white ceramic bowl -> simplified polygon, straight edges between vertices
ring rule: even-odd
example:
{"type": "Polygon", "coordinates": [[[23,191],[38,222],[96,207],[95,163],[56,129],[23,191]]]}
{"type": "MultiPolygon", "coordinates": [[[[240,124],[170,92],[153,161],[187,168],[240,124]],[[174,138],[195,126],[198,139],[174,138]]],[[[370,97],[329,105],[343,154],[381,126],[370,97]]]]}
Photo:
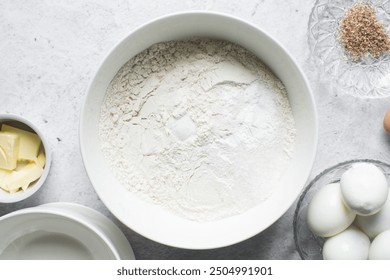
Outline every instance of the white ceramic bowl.
{"type": "Polygon", "coordinates": [[[0,188],[0,203],[11,203],[20,201],[25,199],[31,196],[41,188],[45,181],[49,173],[51,165],[51,154],[48,143],[42,132],[32,123],[26,119],[22,117],[16,115],[10,114],[0,114],[0,124],[6,123],[15,127],[23,129],[34,132],[40,137],[45,154],[46,157],[46,161],[43,173],[39,179],[32,185],[28,187],[25,191],[21,191],[14,193],[9,193],[0,188]]]}
{"type": "Polygon", "coordinates": [[[116,225],[103,215],[87,207],[72,203],[51,203],[36,207],[19,210],[6,215],[0,218],[0,259],[39,259],[43,260],[54,259],[134,259],[134,253],[126,238],[116,225]]]}
{"type": "Polygon", "coordinates": [[[260,29],[242,20],[222,14],[203,12],[189,12],[171,15],[157,19],[135,30],[122,40],[108,55],[100,66],[90,85],[82,113],[80,130],[81,150],[87,173],[100,198],[116,217],[133,230],[155,241],[172,246],[191,249],[207,249],[227,246],[244,240],[264,230],[277,220],[293,203],[301,191],[309,175],[316,151],[317,137],[317,128],[316,113],[312,95],[306,78],[294,60],[282,46],[260,29]],[[104,99],[107,87],[117,72],[129,59],[150,46],[158,42],[189,38],[195,36],[222,39],[237,43],[257,55],[282,81],[286,87],[296,123],[297,135],[295,153],[281,181],[281,186],[277,186],[272,196],[263,203],[242,214],[213,222],[200,223],[184,219],[175,215],[159,206],[153,205],[142,200],[124,188],[112,174],[100,148],[99,133],[99,120],[101,105],[104,99]]]}

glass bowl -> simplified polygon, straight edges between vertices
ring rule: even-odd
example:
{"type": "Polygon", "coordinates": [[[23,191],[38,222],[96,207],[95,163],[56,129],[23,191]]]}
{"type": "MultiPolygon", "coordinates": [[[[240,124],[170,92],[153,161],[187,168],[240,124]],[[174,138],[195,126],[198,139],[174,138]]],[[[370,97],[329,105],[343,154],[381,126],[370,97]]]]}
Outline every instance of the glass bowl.
{"type": "Polygon", "coordinates": [[[303,191],[300,197],[295,211],[293,223],[294,239],[297,250],[301,258],[305,260],[318,260],[322,259],[322,249],[325,239],[326,238],[319,237],[313,234],[310,230],[307,224],[307,212],[308,206],[315,193],[322,187],[328,184],[338,182],[344,172],[350,168],[352,164],[359,162],[366,162],[375,164],[378,167],[382,169],[388,179],[390,176],[390,165],[381,161],[368,159],[358,159],[344,162],[338,164],[325,170],[314,178],[303,191]]]}
{"type": "MultiPolygon", "coordinates": [[[[310,16],[308,30],[308,39],[312,61],[319,67],[322,73],[325,72],[327,78],[334,82],[333,85],[339,93],[346,93],[357,97],[368,98],[377,98],[390,96],[390,54],[388,53],[375,57],[368,55],[361,59],[356,61],[352,61],[345,52],[338,38],[339,23],[347,10],[356,3],[361,3],[361,0],[317,0],[310,16]]],[[[362,2],[371,4],[375,7],[378,20],[383,23],[387,33],[390,34],[390,0],[373,0],[362,2]]]]}

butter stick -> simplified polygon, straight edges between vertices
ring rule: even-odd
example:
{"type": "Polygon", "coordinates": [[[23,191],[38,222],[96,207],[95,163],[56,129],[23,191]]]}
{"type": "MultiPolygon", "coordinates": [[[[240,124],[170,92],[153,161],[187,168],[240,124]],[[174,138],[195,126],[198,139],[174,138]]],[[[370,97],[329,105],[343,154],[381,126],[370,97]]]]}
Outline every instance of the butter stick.
{"type": "Polygon", "coordinates": [[[12,170],[16,168],[17,164],[18,155],[19,147],[19,136],[11,133],[2,131],[1,133],[0,131],[0,168],[8,170],[12,170]]]}
{"type": "Polygon", "coordinates": [[[3,123],[1,131],[10,133],[15,135],[19,137],[20,139],[18,154],[18,159],[19,161],[23,160],[34,161],[34,160],[38,155],[39,150],[41,143],[41,141],[38,135],[34,133],[17,128],[4,124],[3,123]]]}
{"type": "Polygon", "coordinates": [[[39,179],[43,172],[43,168],[35,162],[30,162],[18,170],[12,171],[3,178],[1,185],[4,187],[1,188],[8,190],[9,192],[13,192],[17,191],[22,188],[24,190],[33,182],[38,179],[39,179]]]}

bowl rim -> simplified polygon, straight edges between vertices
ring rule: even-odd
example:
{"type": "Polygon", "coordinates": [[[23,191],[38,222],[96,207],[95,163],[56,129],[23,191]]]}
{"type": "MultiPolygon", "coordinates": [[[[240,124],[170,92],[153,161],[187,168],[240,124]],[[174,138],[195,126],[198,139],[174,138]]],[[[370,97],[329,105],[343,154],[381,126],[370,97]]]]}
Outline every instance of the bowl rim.
{"type": "Polygon", "coordinates": [[[27,126],[33,130],[39,137],[41,141],[45,154],[46,159],[45,163],[45,167],[43,168],[43,172],[41,176],[35,184],[28,188],[24,191],[15,193],[6,193],[4,190],[0,189],[0,192],[7,194],[4,196],[2,194],[0,197],[0,203],[13,203],[18,202],[24,200],[28,198],[37,192],[44,184],[49,174],[50,168],[51,168],[52,156],[51,150],[48,141],[44,136],[42,132],[35,124],[23,117],[15,114],[9,113],[0,113],[0,123],[3,123],[5,121],[14,121],[19,122],[27,126]],[[6,195],[10,195],[7,198],[6,195]]]}
{"type": "Polygon", "coordinates": [[[127,260],[136,259],[132,246],[122,231],[111,219],[94,209],[78,203],[72,202],[49,202],[47,203],[36,206],[37,208],[55,212],[61,215],[66,212],[76,220],[75,216],[80,218],[77,219],[87,224],[96,232],[99,232],[106,237],[106,241],[110,243],[115,251],[115,257],[119,260],[127,260]]]}
{"type": "Polygon", "coordinates": [[[310,84],[306,76],[294,57],[291,54],[281,43],[268,33],[259,27],[241,18],[225,13],[210,11],[195,10],[191,11],[183,11],[172,13],[155,18],[131,30],[108,51],[98,66],[93,76],[87,89],[87,93],[84,97],[80,119],[79,128],[79,133],[80,149],[85,170],[90,181],[94,189],[103,203],[115,217],[132,230],[149,239],[162,244],[178,248],[197,250],[215,249],[232,245],[248,239],[261,232],[273,224],[283,215],[284,215],[298,197],[301,192],[297,192],[295,196],[290,197],[291,203],[282,206],[279,215],[274,215],[271,223],[266,228],[257,229],[256,233],[250,232],[240,238],[236,238],[234,242],[219,242],[216,246],[206,245],[189,245],[183,246],[152,237],[149,233],[141,228],[131,225],[126,221],[124,221],[112,207],[106,203],[105,197],[101,195],[100,189],[96,188],[93,182],[93,174],[89,170],[86,160],[86,143],[84,143],[85,134],[83,127],[88,98],[91,93],[92,86],[98,75],[99,71],[116,49],[130,37],[135,33],[143,29],[149,25],[157,23],[171,18],[183,16],[212,16],[224,18],[246,26],[255,30],[264,36],[284,52],[289,59],[301,78],[303,83],[306,87],[308,92],[307,97],[312,112],[313,138],[313,143],[309,158],[307,161],[310,166],[302,177],[304,181],[302,189],[307,181],[311,172],[314,162],[318,145],[318,115],[314,97],[310,84]]]}
{"type": "Polygon", "coordinates": [[[102,242],[110,251],[113,255],[116,260],[120,260],[121,258],[119,251],[114,245],[112,241],[105,233],[92,222],[87,219],[83,217],[79,214],[72,213],[70,212],[75,210],[64,209],[58,208],[64,205],[73,207],[77,207],[81,209],[87,209],[94,212],[96,214],[103,216],[101,213],[88,207],[76,203],[62,202],[52,202],[54,203],[49,203],[31,207],[20,209],[0,217],[0,223],[5,220],[14,218],[15,217],[23,215],[25,216],[41,214],[52,215],[53,217],[62,218],[68,219],[83,226],[87,230],[98,237],[102,242]]]}
{"type": "MultiPolygon", "coordinates": [[[[365,163],[369,163],[376,164],[380,166],[385,166],[390,169],[390,164],[377,159],[371,159],[364,158],[360,159],[354,159],[341,162],[327,168],[322,171],[315,176],[308,184],[303,190],[300,194],[296,207],[294,211],[293,222],[293,233],[295,246],[297,251],[299,255],[302,260],[306,260],[303,254],[298,237],[297,227],[296,225],[298,221],[299,211],[307,193],[313,186],[317,181],[330,172],[339,168],[343,166],[361,162],[365,163]]],[[[337,182],[337,179],[333,182],[328,182],[331,183],[337,182]]]]}

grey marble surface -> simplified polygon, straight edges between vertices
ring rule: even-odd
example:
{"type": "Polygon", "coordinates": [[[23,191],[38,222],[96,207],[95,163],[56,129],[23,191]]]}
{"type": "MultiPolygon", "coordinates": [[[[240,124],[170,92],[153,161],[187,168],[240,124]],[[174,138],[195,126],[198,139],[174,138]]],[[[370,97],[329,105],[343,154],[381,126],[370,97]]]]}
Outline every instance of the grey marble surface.
{"type": "Polygon", "coordinates": [[[333,89],[332,84],[308,61],[307,26],[310,13],[315,0],[255,0],[251,1],[237,0],[220,1],[212,0],[168,0],[164,1],[148,0],[117,0],[113,1],[97,0],[1,0],[0,8],[0,112],[20,114],[40,127],[48,139],[53,153],[53,166],[44,187],[32,197],[19,203],[0,205],[0,215],[23,208],[56,201],[76,202],[94,208],[112,219],[123,231],[132,245],[138,259],[299,259],[293,240],[292,221],[295,204],[274,224],[263,232],[246,241],[229,247],[213,250],[197,251],[172,248],[150,241],[127,228],[112,216],[99,199],[89,181],[83,165],[79,148],[79,117],[88,85],[99,64],[111,48],[134,28],[157,17],[178,11],[199,10],[217,11],[237,16],[258,26],[278,40],[296,59],[308,77],[315,97],[319,119],[319,136],[318,151],[311,178],[324,169],[342,161],[357,158],[370,158],[390,162],[390,140],[382,128],[382,118],[390,103],[390,98],[366,100],[343,95],[341,91],[333,89]]]}

